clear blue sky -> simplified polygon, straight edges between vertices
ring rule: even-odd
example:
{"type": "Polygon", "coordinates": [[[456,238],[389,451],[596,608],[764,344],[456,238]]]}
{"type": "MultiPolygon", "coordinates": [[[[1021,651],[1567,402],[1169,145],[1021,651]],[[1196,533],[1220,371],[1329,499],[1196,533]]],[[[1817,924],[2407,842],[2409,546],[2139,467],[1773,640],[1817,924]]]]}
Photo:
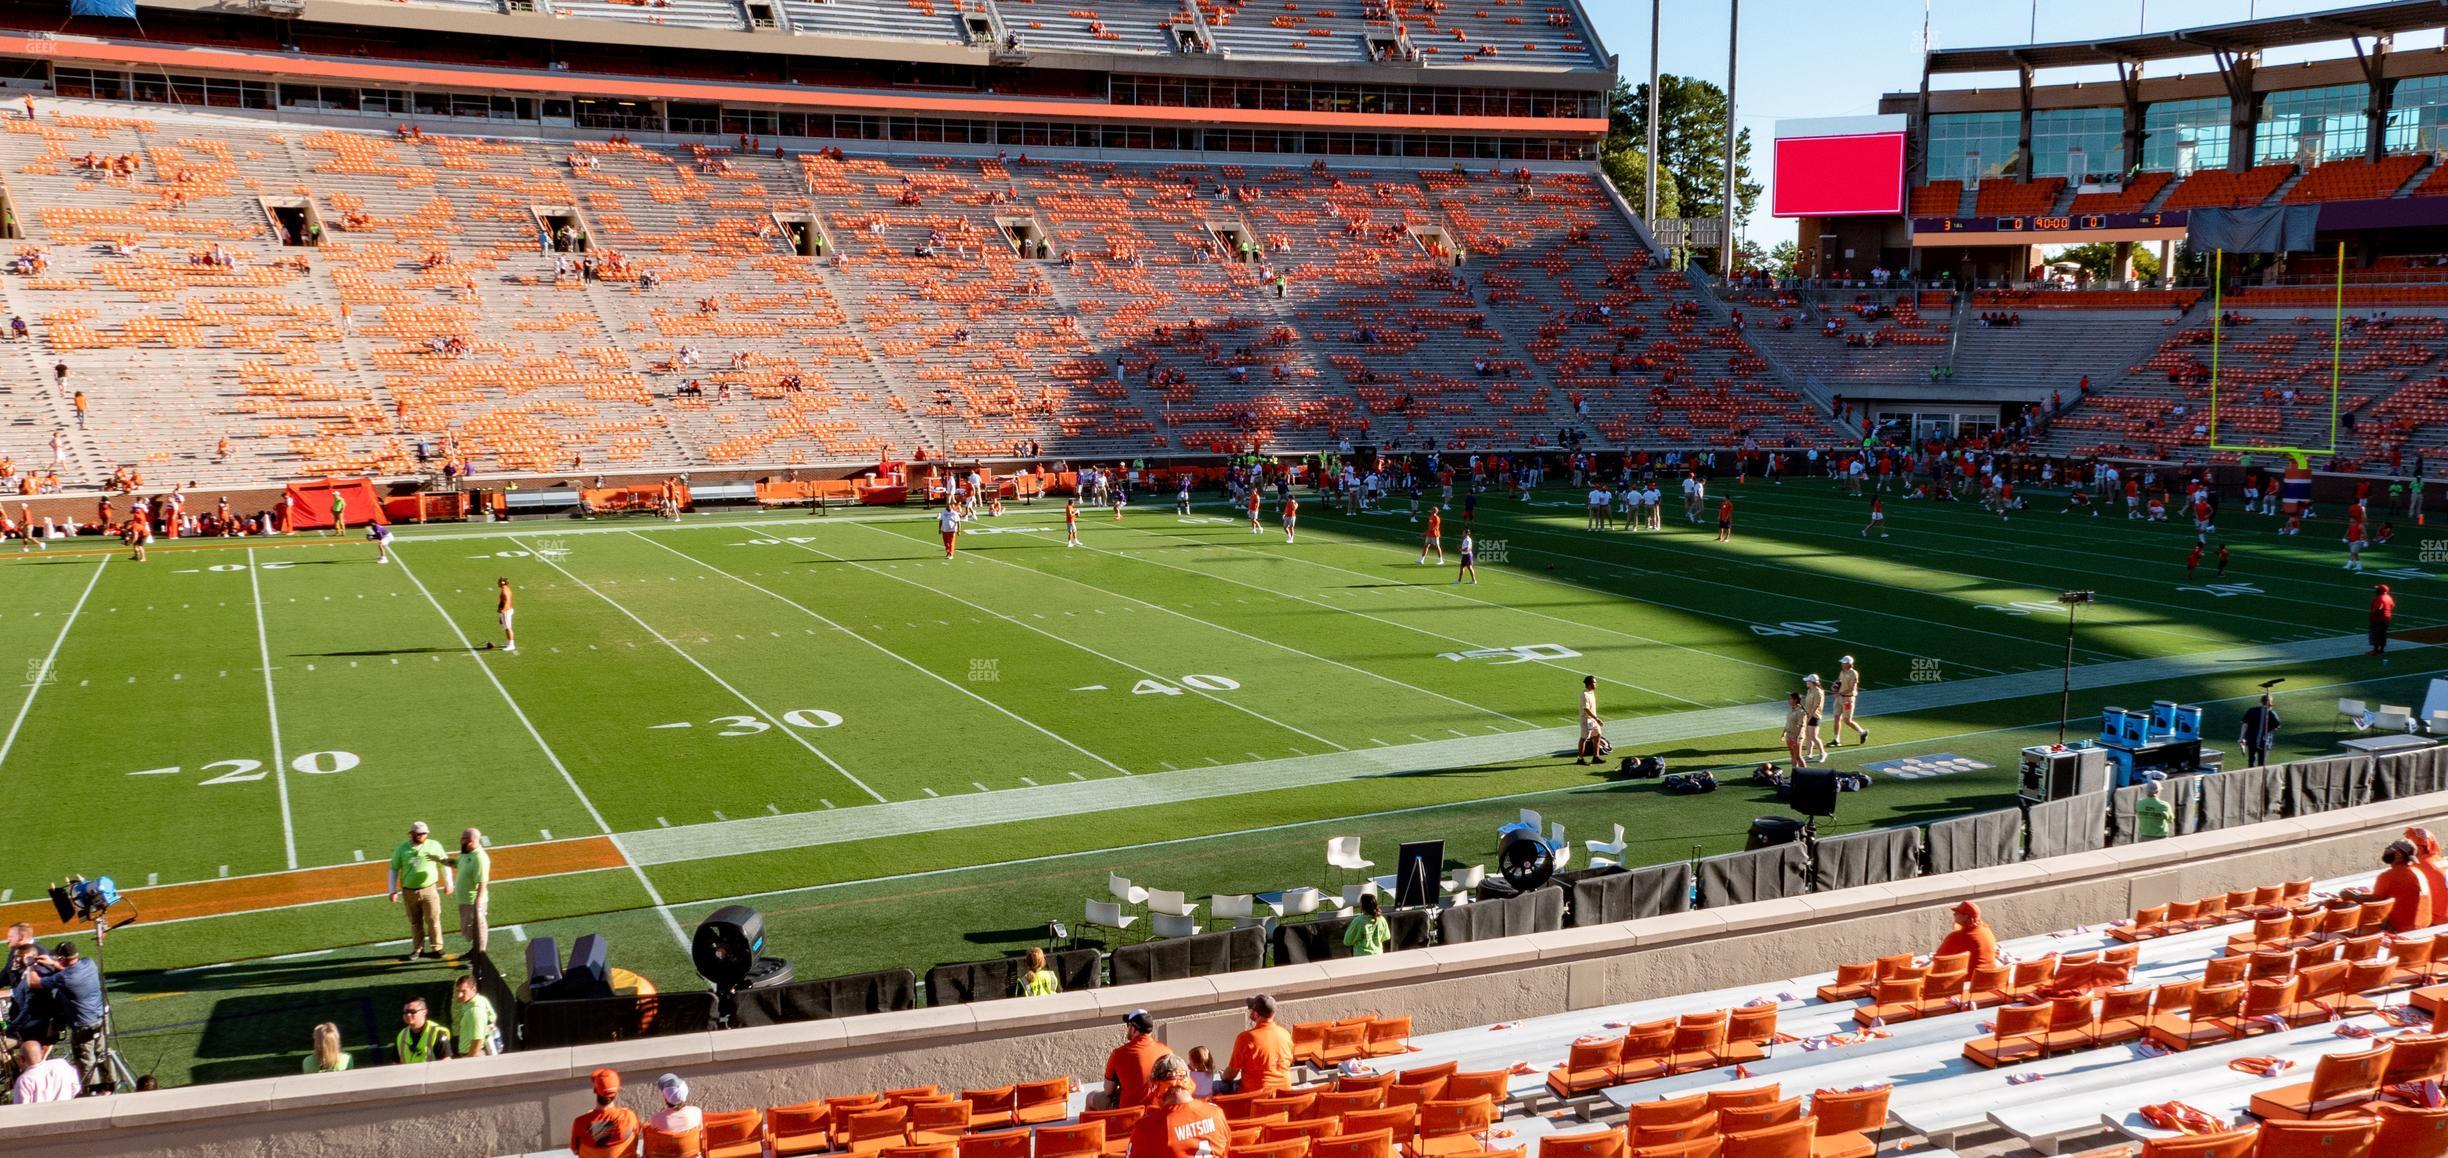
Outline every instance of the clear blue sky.
{"type": "MultiPolygon", "coordinates": [[[[1777,119],[1872,114],[1882,93],[1914,90],[1919,84],[1924,7],[1920,0],[1745,0],[1741,6],[1737,122],[1753,132],[1753,175],[1764,184],[1770,179],[1767,144],[1777,119]]],[[[2036,29],[2038,42],[2094,38],[2359,6],[2308,0],[2037,0],[2036,29]]],[[[1660,70],[1725,83],[1729,0],[1664,0],[1660,70]]],[[[2033,38],[2034,0],[1929,0],[1929,42],[1938,49],[2025,43],[2033,38]]],[[[1649,74],[1650,0],[1582,0],[1625,78],[1638,86],[1649,74]]],[[[1792,224],[1767,216],[1765,196],[1743,232],[1766,246],[1792,236],[1792,224]]],[[[2272,64],[2351,53],[2343,44],[2272,52],[2264,60],[2272,64]]],[[[2152,75],[2207,72],[2207,59],[2154,63],[2152,75]]],[[[2042,82],[2113,79],[2113,71],[2044,73],[2042,82]]],[[[1952,78],[1940,87],[2014,84],[2012,75],[1952,78]]],[[[2441,37],[2437,33],[2398,39],[2398,50],[2436,47],[2441,37]]]]}

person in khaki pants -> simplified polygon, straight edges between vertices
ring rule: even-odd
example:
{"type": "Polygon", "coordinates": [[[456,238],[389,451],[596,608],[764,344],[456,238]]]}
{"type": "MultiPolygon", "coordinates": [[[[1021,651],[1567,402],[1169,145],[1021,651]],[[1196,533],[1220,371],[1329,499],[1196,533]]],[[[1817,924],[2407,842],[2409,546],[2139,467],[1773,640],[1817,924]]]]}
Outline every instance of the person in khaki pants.
{"type": "Polygon", "coordinates": [[[471,826],[462,832],[460,850],[452,859],[455,879],[454,893],[458,908],[459,931],[468,938],[470,951],[487,953],[489,945],[488,911],[490,869],[489,854],[483,845],[483,833],[471,826]]]}
{"type": "Polygon", "coordinates": [[[443,957],[440,905],[441,895],[452,890],[449,853],[430,838],[427,823],[418,820],[410,826],[407,840],[395,849],[389,864],[389,898],[395,903],[403,903],[411,929],[409,960],[443,957]]]}

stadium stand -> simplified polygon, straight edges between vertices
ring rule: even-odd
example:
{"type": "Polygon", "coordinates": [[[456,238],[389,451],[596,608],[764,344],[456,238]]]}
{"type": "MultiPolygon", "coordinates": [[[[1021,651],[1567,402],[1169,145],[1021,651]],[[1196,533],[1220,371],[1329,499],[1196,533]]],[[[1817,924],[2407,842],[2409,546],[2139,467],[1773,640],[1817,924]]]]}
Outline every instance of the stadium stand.
{"type": "Polygon", "coordinates": [[[1909,212],[1914,216],[1955,216],[1959,212],[1963,191],[1963,183],[1958,180],[1939,180],[1911,189],[1909,212]]]}
{"type": "Polygon", "coordinates": [[[549,12],[556,16],[605,20],[653,25],[718,30],[745,30],[749,27],[745,10],[739,0],[655,0],[650,4],[612,0],[544,0],[549,12]]]}
{"type": "Polygon", "coordinates": [[[1807,310],[1797,312],[1792,330],[1765,323],[1749,331],[1763,349],[1797,378],[1816,378],[1839,392],[1853,383],[1924,381],[1949,358],[1954,324],[1947,309],[1947,295],[1889,291],[1885,293],[1837,293],[1809,295],[1807,310]],[[1885,307],[1892,315],[1871,321],[1861,313],[1869,307],[1885,307]],[[1875,335],[1877,345],[1851,345],[1856,337],[1866,342],[1875,335]],[[1831,320],[1839,325],[1833,332],[1826,328],[1831,320]]]}
{"type": "Polygon", "coordinates": [[[2182,180],[2169,195],[2162,208],[2170,210],[2209,208],[2237,208],[2261,205],[2297,171],[2293,164],[2261,164],[2241,172],[2218,169],[2199,169],[2182,180]]]}
{"type": "MultiPolygon", "coordinates": [[[[2220,426],[2231,438],[2275,445],[2327,445],[2333,319],[2278,310],[2239,308],[2231,312],[2244,322],[2224,327],[2225,348],[2220,361],[2220,426]]],[[[2190,313],[2183,327],[2165,337],[2157,350],[2055,423],[2043,445],[2070,453],[2170,455],[2207,440],[2211,333],[2208,318],[2190,313]]],[[[2437,312],[2392,311],[2384,323],[2358,323],[2345,331],[2338,357],[2339,413],[2358,416],[2339,432],[2341,457],[2359,458],[2417,445],[2437,445],[2421,424],[2439,407],[2437,377],[2414,378],[2437,360],[2441,340],[2448,339],[2448,318],[2437,312]],[[2368,409],[2373,421],[2367,425],[2360,416],[2368,409]]]]}
{"type": "Polygon", "coordinates": [[[2343,200],[2388,198],[2395,195],[2431,161],[2427,156],[2402,154],[2386,157],[2377,162],[2354,158],[2327,161],[2309,170],[2281,198],[2282,203],[2293,204],[2343,200]]]}
{"type": "Polygon", "coordinates": [[[2093,214],[2142,212],[2167,186],[2173,175],[2163,172],[2140,172],[2135,174],[2116,192],[2077,193],[2068,211],[2075,214],[2093,214]]]}
{"type": "MultiPolygon", "coordinates": [[[[2071,397],[2086,376],[2096,385],[2121,377],[2136,360],[2148,356],[2178,317],[2165,308],[2055,309],[2025,301],[1977,294],[1966,317],[1952,366],[1955,380],[1968,384],[2023,387],[2043,392],[2056,389],[2071,397]],[[1994,301],[2020,318],[2019,324],[2007,327],[1981,326],[1976,319],[1994,301]]],[[[2035,294],[2030,298],[2078,296],[2035,294]]]]}
{"type": "MultiPolygon", "coordinates": [[[[148,465],[209,483],[246,478],[264,462],[293,474],[417,474],[453,455],[486,472],[871,461],[936,442],[958,454],[1004,453],[1022,441],[1093,455],[1164,445],[1213,450],[1265,439],[1314,446],[1360,432],[1470,446],[1550,444],[1578,405],[1610,438],[1658,428],[1669,438],[1816,437],[1824,420],[1681,275],[1662,270],[1592,176],[942,159],[746,155],[730,150],[270,128],[168,110],[143,122],[68,113],[0,133],[0,165],[45,177],[92,153],[145,157],[137,173],[29,183],[18,199],[51,265],[0,290],[28,307],[37,362],[63,358],[95,403],[81,470],[148,465]],[[316,244],[280,245],[275,205],[313,214],[316,244]],[[586,253],[548,249],[547,221],[584,231],[586,253]],[[173,358],[188,384],[175,398],[146,393],[173,358]]],[[[18,462],[47,457],[48,428],[11,427],[18,462]]]]}
{"type": "Polygon", "coordinates": [[[2014,216],[2046,213],[2054,206],[2065,189],[2064,178],[2051,177],[2029,182],[1990,181],[1982,184],[1977,195],[1976,213],[1982,216],[2014,216]]]}
{"type": "Polygon", "coordinates": [[[1185,15],[1185,4],[1175,0],[1097,0],[1097,5],[1041,3],[1036,0],[1007,0],[1005,18],[1023,28],[1023,44],[1034,49],[1061,49],[1086,52],[1152,55],[1170,54],[1178,50],[1170,27],[1176,21],[1195,27],[1196,19],[1185,15]]]}
{"type": "Polygon", "coordinates": [[[958,44],[967,41],[954,4],[919,6],[895,0],[781,0],[782,14],[793,30],[814,34],[894,40],[958,44]]]}

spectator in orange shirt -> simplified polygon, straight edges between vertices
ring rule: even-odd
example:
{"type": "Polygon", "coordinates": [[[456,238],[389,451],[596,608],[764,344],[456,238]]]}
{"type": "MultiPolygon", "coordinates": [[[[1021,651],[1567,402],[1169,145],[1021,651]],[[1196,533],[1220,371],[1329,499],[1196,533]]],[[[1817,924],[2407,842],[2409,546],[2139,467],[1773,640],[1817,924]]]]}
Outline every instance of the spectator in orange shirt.
{"type": "Polygon", "coordinates": [[[1993,930],[1985,923],[1977,903],[1966,900],[1954,908],[1955,926],[1942,940],[1934,952],[1934,957],[1961,953],[1968,954],[1968,963],[1974,969],[1996,965],[1999,959],[1997,942],[1993,930]]]}
{"type": "Polygon", "coordinates": [[[1151,1074],[1158,1059],[1172,1056],[1168,1047],[1154,1038],[1155,1024],[1151,1015],[1144,1010],[1134,1010],[1123,1018],[1127,1036],[1126,1042],[1109,1055],[1105,1073],[1104,1108],[1128,1108],[1146,1105],[1150,1091],[1151,1074]]]}
{"type": "Polygon", "coordinates": [[[2433,921],[2438,922],[2448,915],[2442,912],[2443,905],[2448,903],[2448,872],[2444,872],[2441,862],[2441,841],[2426,828],[2413,827],[2405,830],[2404,837],[2414,845],[2416,853],[2413,866],[2424,878],[2431,891],[2433,899],[2433,921]]]}
{"type": "Polygon", "coordinates": [[[1222,1111],[1212,1104],[1193,1099],[1187,1064],[1180,1057],[1168,1054],[1158,1059],[1152,1072],[1151,1095],[1153,1100],[1148,1112],[1139,1119],[1129,1138],[1126,1158],[1224,1158],[1229,1149],[1230,1127],[1222,1111]]]}
{"type": "Polygon", "coordinates": [[[592,1071],[591,1082],[596,1101],[596,1108],[573,1119],[568,1148],[580,1158],[613,1158],[634,1153],[640,1132],[639,1120],[633,1111],[615,1104],[621,1089],[621,1080],[616,1071],[606,1068],[592,1071]]]}
{"type": "Polygon", "coordinates": [[[2426,927],[2432,922],[2433,901],[2427,881],[2414,866],[2417,855],[2415,843],[2400,838],[2387,846],[2382,855],[2383,867],[2370,888],[2344,891],[2346,899],[2384,906],[2380,923],[2390,931],[2403,934],[2426,927]]]}
{"type": "Polygon", "coordinates": [[[1231,1084],[1230,1092],[1243,1093],[1289,1089],[1294,1053],[1291,1033],[1274,1022],[1278,1006],[1270,995],[1260,994],[1250,998],[1246,1004],[1251,1027],[1237,1035],[1222,1080],[1231,1084]]]}

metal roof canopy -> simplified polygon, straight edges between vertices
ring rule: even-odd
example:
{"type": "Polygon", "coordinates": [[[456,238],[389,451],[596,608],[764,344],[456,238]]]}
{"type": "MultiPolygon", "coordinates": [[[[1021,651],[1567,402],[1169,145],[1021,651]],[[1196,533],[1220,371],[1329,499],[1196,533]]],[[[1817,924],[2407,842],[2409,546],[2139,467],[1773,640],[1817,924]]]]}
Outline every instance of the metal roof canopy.
{"type": "Polygon", "coordinates": [[[2448,27],[2448,0],[2399,0],[2326,12],[2310,13],[2089,41],[1958,49],[1934,50],[1925,55],[1925,74],[2019,71],[2106,65],[2164,59],[2211,56],[2220,53],[2240,55],[2266,49],[2448,27]]]}

